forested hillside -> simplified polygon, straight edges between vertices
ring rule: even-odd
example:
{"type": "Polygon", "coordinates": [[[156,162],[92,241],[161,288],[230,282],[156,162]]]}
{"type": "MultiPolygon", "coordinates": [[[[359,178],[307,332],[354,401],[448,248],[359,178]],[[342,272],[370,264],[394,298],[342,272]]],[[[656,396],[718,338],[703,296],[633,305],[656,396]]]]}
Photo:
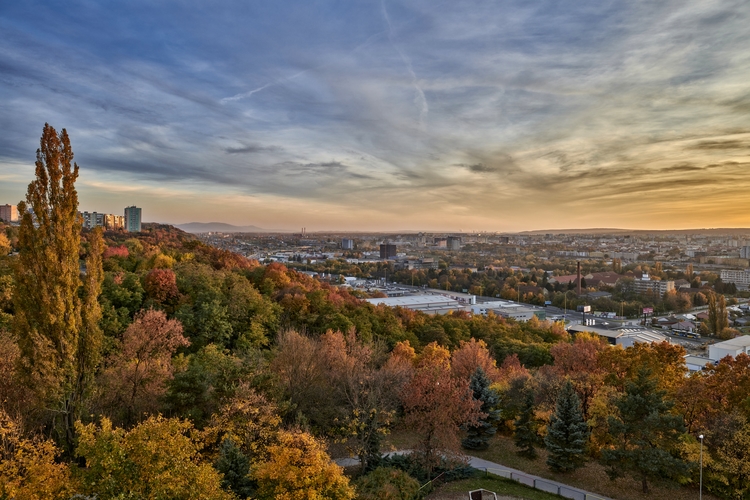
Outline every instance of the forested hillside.
{"type": "Polygon", "coordinates": [[[400,308],[374,307],[348,292],[276,264],[265,265],[204,245],[173,226],[147,225],[142,233],[81,231],[67,136],[46,129],[37,163],[37,179],[30,185],[20,227],[2,226],[0,241],[0,498],[71,498],[75,493],[106,498],[374,498],[391,482],[406,491],[452,465],[463,449],[485,449],[495,431],[514,435],[519,452],[533,457],[536,449],[546,445],[552,470],[570,471],[593,459],[607,464],[613,477],[625,474],[639,479],[645,492],[653,482],[698,484],[699,434],[704,436],[704,486],[727,498],[750,498],[750,355],[726,360],[702,373],[687,375],[681,346],[641,344],[623,351],[584,333],[572,340],[560,324],[457,314],[432,316],[400,308]],[[412,433],[420,444],[410,460],[382,459],[382,439],[395,427],[412,433]],[[361,478],[348,478],[328,457],[325,443],[344,443],[362,459],[361,478]],[[383,474],[383,465],[409,473],[383,474]]]}

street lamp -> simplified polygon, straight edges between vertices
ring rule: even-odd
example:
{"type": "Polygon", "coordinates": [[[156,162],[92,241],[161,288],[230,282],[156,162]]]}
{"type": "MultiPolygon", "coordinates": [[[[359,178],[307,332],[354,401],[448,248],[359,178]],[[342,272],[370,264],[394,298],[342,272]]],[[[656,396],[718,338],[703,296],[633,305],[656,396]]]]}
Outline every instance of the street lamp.
{"type": "Polygon", "coordinates": [[[703,456],[703,443],[704,435],[702,434],[698,436],[700,440],[700,473],[699,494],[699,500],[702,500],[702,478],[703,456]]]}

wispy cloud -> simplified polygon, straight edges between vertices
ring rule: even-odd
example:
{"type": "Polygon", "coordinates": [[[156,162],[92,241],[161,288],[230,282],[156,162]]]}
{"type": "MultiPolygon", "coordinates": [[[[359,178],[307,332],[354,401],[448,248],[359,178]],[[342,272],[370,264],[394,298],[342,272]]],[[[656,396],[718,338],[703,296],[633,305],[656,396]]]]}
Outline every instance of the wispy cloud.
{"type": "MultiPolygon", "coordinates": [[[[418,0],[342,4],[298,2],[287,8],[229,0],[219,7],[139,0],[105,7],[74,0],[62,12],[44,1],[3,4],[0,19],[0,173],[7,177],[16,164],[32,162],[43,122],[69,129],[79,164],[85,169],[120,179],[128,186],[178,185],[202,199],[205,190],[222,190],[235,197],[287,200],[289,220],[304,213],[303,207],[330,226],[371,216],[373,203],[392,227],[471,227],[488,229],[540,227],[564,217],[561,226],[581,224],[630,226],[643,222],[649,209],[664,215],[647,222],[667,226],[677,221],[700,200],[700,217],[709,222],[726,214],[729,205],[738,213],[749,213],[742,172],[750,162],[750,31],[750,4],[741,0],[634,2],[579,0],[441,2],[418,0]],[[722,197],[702,198],[707,190],[722,197]]],[[[21,199],[26,184],[4,182],[0,194],[21,199]],[[20,193],[6,195],[12,183],[20,193]]],[[[166,195],[153,191],[153,211],[166,195]]]]}

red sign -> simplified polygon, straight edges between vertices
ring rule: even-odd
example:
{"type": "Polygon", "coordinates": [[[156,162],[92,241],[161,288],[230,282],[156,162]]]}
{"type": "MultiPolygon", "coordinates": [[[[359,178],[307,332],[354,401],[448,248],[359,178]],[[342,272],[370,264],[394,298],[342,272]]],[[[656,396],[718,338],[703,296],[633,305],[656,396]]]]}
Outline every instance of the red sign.
{"type": "Polygon", "coordinates": [[[643,308],[643,314],[653,314],[653,308],[643,308]]]}

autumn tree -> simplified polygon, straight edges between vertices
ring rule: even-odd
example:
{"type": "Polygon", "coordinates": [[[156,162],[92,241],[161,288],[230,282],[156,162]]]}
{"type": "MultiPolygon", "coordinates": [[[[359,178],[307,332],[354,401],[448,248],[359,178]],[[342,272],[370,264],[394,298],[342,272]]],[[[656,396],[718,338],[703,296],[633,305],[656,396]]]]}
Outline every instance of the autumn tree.
{"type": "Polygon", "coordinates": [[[461,426],[474,424],[485,415],[480,412],[481,402],[472,397],[468,381],[451,377],[450,356],[446,349],[433,343],[425,347],[419,360],[413,377],[405,386],[401,393],[401,400],[404,411],[404,424],[419,436],[417,454],[423,466],[430,472],[444,453],[458,453],[460,449],[458,435],[461,426]]]}
{"type": "Polygon", "coordinates": [[[585,460],[585,452],[589,431],[582,414],[580,401],[571,382],[567,381],[558,396],[555,413],[552,415],[544,441],[548,452],[547,465],[553,470],[563,472],[570,471],[582,466],[585,460]]]}
{"type": "Polygon", "coordinates": [[[685,431],[682,416],[671,413],[673,403],[665,399],[666,391],[658,389],[655,380],[648,369],[641,368],[636,379],[626,383],[625,392],[615,403],[619,411],[619,416],[610,416],[608,423],[610,433],[614,439],[614,447],[602,451],[602,462],[609,467],[607,472],[611,479],[628,474],[641,481],[643,493],[649,493],[648,480],[666,481],[675,480],[688,474],[689,466],[677,456],[676,447],[679,438],[685,431]]]}
{"type": "Polygon", "coordinates": [[[37,439],[27,439],[22,436],[20,423],[9,416],[4,410],[0,409],[0,498],[5,499],[30,500],[68,500],[75,491],[76,482],[71,476],[70,465],[59,461],[60,450],[51,440],[37,439]]]}
{"type": "Polygon", "coordinates": [[[102,396],[106,407],[121,413],[122,422],[131,424],[139,420],[144,413],[158,412],[160,400],[167,391],[167,383],[173,376],[172,356],[178,348],[189,345],[189,341],[183,337],[181,324],[176,320],[169,320],[163,311],[149,310],[138,314],[135,320],[124,333],[121,346],[107,362],[102,378],[102,396]]]}
{"type": "Polygon", "coordinates": [[[79,442],[76,451],[77,456],[85,460],[86,466],[81,472],[84,493],[103,500],[127,498],[178,498],[188,500],[230,500],[233,496],[221,488],[221,476],[211,465],[200,460],[201,443],[194,438],[193,427],[189,422],[176,419],[167,419],[160,416],[148,419],[129,431],[113,427],[105,417],[100,426],[94,424],[84,425],[78,424],[79,442]]]}
{"type": "Polygon", "coordinates": [[[341,429],[345,435],[353,437],[352,451],[360,457],[363,472],[368,472],[378,466],[381,458],[380,448],[382,439],[388,432],[399,403],[397,393],[409,376],[391,362],[379,367],[385,357],[384,348],[376,344],[360,342],[355,333],[352,328],[346,335],[338,331],[330,331],[320,337],[321,355],[332,390],[335,394],[337,403],[343,411],[339,420],[342,424],[341,429]]]}
{"type": "Polygon", "coordinates": [[[21,369],[26,385],[34,392],[39,404],[51,418],[53,427],[68,449],[74,445],[74,422],[80,417],[100,355],[101,333],[98,327],[99,312],[98,297],[101,280],[101,254],[104,248],[99,233],[94,233],[86,263],[86,279],[82,282],[80,276],[79,256],[81,221],[78,215],[78,201],[75,183],[78,176],[78,165],[73,162],[73,154],[66,129],[59,134],[46,123],[36,158],[36,179],[29,184],[25,202],[19,202],[19,211],[22,215],[19,232],[19,261],[16,267],[14,300],[15,308],[14,326],[21,352],[21,369]]]}
{"type": "Polygon", "coordinates": [[[724,295],[719,295],[717,299],[717,293],[710,292],[707,298],[708,304],[708,313],[709,317],[706,320],[706,324],[709,331],[712,335],[720,335],[728,326],[728,317],[726,307],[726,300],[724,295]]]}
{"type": "Polygon", "coordinates": [[[451,356],[451,368],[455,376],[459,378],[466,379],[472,377],[478,367],[481,367],[486,376],[494,382],[499,381],[500,374],[495,361],[492,357],[484,341],[472,338],[468,341],[461,341],[459,348],[454,351],[451,356]]]}
{"type": "Polygon", "coordinates": [[[256,464],[250,476],[258,482],[258,490],[256,496],[259,500],[295,500],[299,499],[314,500],[320,499],[339,500],[349,500],[355,497],[354,489],[349,485],[349,480],[343,473],[343,469],[331,461],[322,444],[311,435],[298,431],[294,432],[282,431],[279,436],[279,443],[268,447],[268,461],[256,464]]]}

